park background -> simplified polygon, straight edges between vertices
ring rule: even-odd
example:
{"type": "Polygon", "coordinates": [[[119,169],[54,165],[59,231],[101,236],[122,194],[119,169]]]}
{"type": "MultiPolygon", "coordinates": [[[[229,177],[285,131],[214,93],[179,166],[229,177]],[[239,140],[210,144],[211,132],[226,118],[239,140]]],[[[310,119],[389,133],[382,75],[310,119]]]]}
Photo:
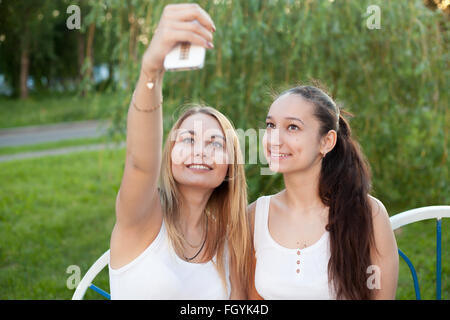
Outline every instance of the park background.
{"type": "MultiPolygon", "coordinates": [[[[214,20],[217,30],[214,36],[215,49],[207,51],[205,65],[202,70],[166,74],[164,82],[164,128],[167,133],[181,105],[191,102],[202,102],[218,109],[228,116],[238,129],[262,129],[272,94],[293,85],[316,79],[326,86],[333,97],[355,116],[349,122],[371,166],[373,181],[373,195],[384,203],[390,215],[421,206],[450,204],[448,142],[449,114],[449,1],[427,0],[312,1],[284,0],[197,0],[214,20]],[[371,4],[380,7],[380,29],[369,28],[372,15],[367,9],[371,4]]],[[[109,248],[109,238],[115,219],[115,199],[121,180],[125,159],[125,148],[118,144],[124,141],[127,109],[138,75],[141,57],[150,41],[164,6],[178,1],[129,1],[1,0],[0,8],[0,129],[86,120],[101,120],[108,124],[108,131],[100,137],[0,148],[0,156],[106,142],[113,147],[97,150],[0,162],[0,299],[70,299],[74,290],[67,287],[69,265],[79,265],[82,276],[94,261],[109,248]],[[66,23],[71,13],[65,12],[70,5],[80,6],[81,29],[69,30],[66,23]]],[[[402,228],[396,234],[398,245],[414,262],[421,285],[422,299],[435,299],[435,228],[432,220],[402,228]]],[[[259,164],[246,164],[249,203],[259,196],[278,192],[283,186],[281,175],[261,176],[259,164]]],[[[450,299],[450,224],[443,220],[442,299],[450,299]]],[[[415,299],[410,272],[404,261],[400,259],[400,274],[396,299],[415,299]]],[[[109,291],[108,274],[105,269],[93,283],[109,291]]],[[[87,291],[86,299],[102,299],[96,292],[87,291]]]]}

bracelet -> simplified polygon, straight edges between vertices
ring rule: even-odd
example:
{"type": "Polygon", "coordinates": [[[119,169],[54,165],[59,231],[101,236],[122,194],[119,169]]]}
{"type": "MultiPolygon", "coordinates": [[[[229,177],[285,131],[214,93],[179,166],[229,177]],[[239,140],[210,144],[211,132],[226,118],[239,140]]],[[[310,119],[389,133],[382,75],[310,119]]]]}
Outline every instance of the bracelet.
{"type": "MultiPolygon", "coordinates": [[[[134,108],[139,111],[142,112],[151,112],[161,107],[163,100],[161,96],[161,100],[159,104],[149,109],[142,109],[138,107],[134,101],[134,94],[136,93],[133,93],[132,100],[131,102],[134,108]]],[[[154,88],[155,82],[155,80],[151,77],[149,77],[144,71],[143,74],[147,77],[146,86],[150,90],[154,88]]]]}
{"type": "MultiPolygon", "coordinates": [[[[142,70],[141,72],[144,74],[147,79],[146,83],[146,87],[151,90],[154,87],[155,83],[155,79],[147,74],[146,72],[142,70]]],[[[159,77],[163,71],[165,70],[161,70],[159,71],[158,72],[159,77]]]]}
{"type": "Polygon", "coordinates": [[[142,109],[138,107],[137,106],[134,101],[134,92],[132,98],[131,103],[136,110],[142,112],[151,112],[161,107],[163,100],[161,99],[160,103],[153,107],[149,109],[142,109]]]}

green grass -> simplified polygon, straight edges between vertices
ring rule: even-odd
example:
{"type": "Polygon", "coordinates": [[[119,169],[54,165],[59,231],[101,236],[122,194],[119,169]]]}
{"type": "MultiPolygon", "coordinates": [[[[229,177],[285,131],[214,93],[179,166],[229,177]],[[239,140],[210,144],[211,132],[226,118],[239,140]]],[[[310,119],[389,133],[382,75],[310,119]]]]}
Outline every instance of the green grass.
{"type": "MultiPolygon", "coordinates": [[[[74,291],[66,288],[66,281],[70,275],[65,273],[69,265],[78,265],[83,275],[88,268],[109,246],[109,239],[115,217],[114,210],[115,198],[119,185],[125,157],[125,149],[113,151],[107,150],[99,152],[85,152],[60,156],[10,162],[0,164],[0,181],[9,183],[1,183],[0,191],[0,299],[70,299],[74,291]]],[[[109,291],[107,277],[100,277],[95,283],[109,291]]]]}
{"type": "MultiPolygon", "coordinates": [[[[66,288],[66,282],[70,274],[66,273],[67,266],[79,265],[82,276],[98,257],[109,248],[109,238],[115,220],[114,213],[115,197],[120,184],[125,156],[125,149],[86,152],[57,156],[0,163],[0,181],[5,182],[0,185],[0,299],[70,299],[74,291],[66,288]]],[[[397,235],[398,246],[411,258],[418,272],[423,299],[435,299],[435,222],[426,221],[403,228],[397,235]]],[[[449,299],[450,290],[448,245],[450,241],[449,222],[444,220],[443,226],[442,257],[443,267],[442,298],[449,299]]],[[[399,284],[397,294],[397,299],[415,299],[413,285],[409,271],[405,263],[401,259],[399,284]]],[[[108,273],[105,269],[93,283],[109,292],[108,273]]],[[[103,299],[96,293],[89,289],[85,298],[90,299],[103,299]]]]}
{"type": "Polygon", "coordinates": [[[96,120],[108,118],[116,107],[124,101],[120,94],[113,93],[91,94],[84,98],[74,95],[62,94],[57,94],[37,96],[31,96],[28,100],[11,99],[0,96],[0,128],[8,128],[24,126],[39,125],[71,121],[96,120]]]}
{"type": "MultiPolygon", "coordinates": [[[[405,253],[412,262],[416,270],[420,287],[421,299],[436,299],[436,222],[434,219],[419,222],[403,227],[400,232],[396,232],[397,243],[400,250],[405,253]]],[[[449,219],[443,219],[442,222],[442,288],[441,299],[450,300],[450,254],[449,250],[450,238],[450,223],[449,219]]],[[[400,257],[400,274],[397,293],[397,299],[415,299],[412,277],[406,262],[400,257]]]]}

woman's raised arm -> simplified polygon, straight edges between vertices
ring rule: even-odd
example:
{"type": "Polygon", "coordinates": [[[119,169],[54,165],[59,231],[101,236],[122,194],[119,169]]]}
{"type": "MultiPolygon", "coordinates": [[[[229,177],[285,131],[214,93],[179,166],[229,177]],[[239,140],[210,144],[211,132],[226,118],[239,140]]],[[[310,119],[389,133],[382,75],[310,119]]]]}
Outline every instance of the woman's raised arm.
{"type": "Polygon", "coordinates": [[[162,88],[164,72],[163,62],[166,55],[178,42],[186,41],[211,49],[212,33],[215,28],[209,15],[197,4],[178,4],[165,7],[156,31],[143,57],[139,79],[129,107],[127,120],[126,157],[124,173],[116,201],[116,212],[117,224],[124,226],[140,225],[144,220],[148,221],[149,216],[155,207],[155,202],[160,200],[157,193],[157,184],[160,172],[163,130],[161,105],[162,101],[162,88]]]}

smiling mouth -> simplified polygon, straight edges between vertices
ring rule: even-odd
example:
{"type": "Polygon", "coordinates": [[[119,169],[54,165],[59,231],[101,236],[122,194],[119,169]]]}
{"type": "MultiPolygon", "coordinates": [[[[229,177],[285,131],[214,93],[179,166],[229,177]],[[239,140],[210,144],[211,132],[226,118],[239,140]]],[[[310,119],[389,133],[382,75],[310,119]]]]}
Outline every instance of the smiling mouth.
{"type": "Polygon", "coordinates": [[[195,170],[208,171],[212,170],[213,169],[209,166],[205,164],[190,164],[186,166],[187,168],[195,170]]]}
{"type": "Polygon", "coordinates": [[[292,154],[285,153],[281,153],[273,152],[269,151],[269,153],[270,157],[280,159],[284,159],[292,155],[292,154]]]}

